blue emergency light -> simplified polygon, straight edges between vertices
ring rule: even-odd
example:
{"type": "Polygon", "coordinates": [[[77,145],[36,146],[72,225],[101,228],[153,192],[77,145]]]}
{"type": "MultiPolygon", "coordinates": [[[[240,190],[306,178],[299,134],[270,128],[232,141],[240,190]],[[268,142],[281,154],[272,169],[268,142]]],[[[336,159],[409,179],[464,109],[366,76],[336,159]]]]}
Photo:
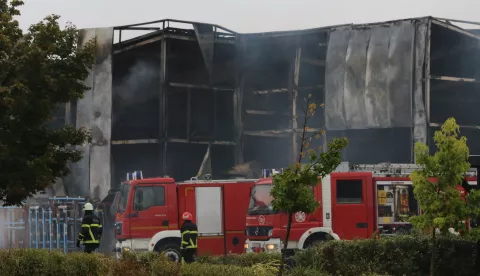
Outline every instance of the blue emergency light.
{"type": "Polygon", "coordinates": [[[280,169],[262,169],[262,176],[263,178],[267,178],[279,173],[283,172],[284,169],[282,168],[280,169]]]}
{"type": "Polygon", "coordinates": [[[142,171],[136,171],[129,173],[127,171],[127,181],[130,180],[132,180],[143,179],[143,175],[142,171]]]}

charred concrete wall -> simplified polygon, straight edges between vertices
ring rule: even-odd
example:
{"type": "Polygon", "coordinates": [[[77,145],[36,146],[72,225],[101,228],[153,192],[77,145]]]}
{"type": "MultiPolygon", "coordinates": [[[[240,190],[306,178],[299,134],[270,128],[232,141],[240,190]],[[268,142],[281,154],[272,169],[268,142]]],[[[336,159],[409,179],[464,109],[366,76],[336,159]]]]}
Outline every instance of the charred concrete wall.
{"type": "Polygon", "coordinates": [[[112,73],[111,58],[113,39],[113,28],[97,28],[93,29],[83,29],[80,33],[79,43],[80,47],[95,37],[97,45],[95,55],[95,63],[93,69],[85,82],[90,88],[79,101],[73,104],[74,108],[68,108],[70,110],[68,120],[78,128],[83,127],[92,130],[92,144],[83,146],[78,148],[84,153],[84,158],[79,162],[72,165],[72,173],[65,182],[66,189],[69,196],[86,196],[95,201],[99,201],[106,196],[110,187],[110,180],[111,176],[110,161],[111,121],[112,93],[112,73]]]}

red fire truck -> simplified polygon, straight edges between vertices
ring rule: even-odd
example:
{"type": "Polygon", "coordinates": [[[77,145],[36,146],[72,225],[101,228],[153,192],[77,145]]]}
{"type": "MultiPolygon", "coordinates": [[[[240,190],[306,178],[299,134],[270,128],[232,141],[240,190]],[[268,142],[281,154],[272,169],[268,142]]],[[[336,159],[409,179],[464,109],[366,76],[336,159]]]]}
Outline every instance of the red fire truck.
{"type": "MultiPolygon", "coordinates": [[[[337,170],[324,178],[313,189],[314,196],[321,204],[313,214],[307,214],[300,212],[294,215],[290,236],[287,249],[303,249],[322,241],[332,239],[338,239],[370,238],[373,234],[390,235],[410,232],[411,226],[408,222],[408,217],[418,214],[419,210],[418,204],[413,195],[413,188],[409,175],[419,166],[408,164],[395,164],[361,165],[351,166],[347,163],[342,163],[337,170]]],[[[264,178],[257,182],[252,190],[246,223],[246,235],[245,252],[279,252],[285,239],[288,215],[275,212],[270,205],[272,199],[270,193],[272,178],[264,178]]],[[[471,169],[464,178],[471,185],[477,185],[477,169],[471,169]]],[[[459,190],[463,191],[463,187],[459,186],[459,190]]]]}
{"type": "Polygon", "coordinates": [[[242,253],[245,240],[245,216],[248,205],[250,191],[255,181],[246,179],[238,180],[199,180],[193,177],[190,181],[178,182],[171,178],[150,178],[134,177],[133,180],[127,180],[121,184],[118,201],[115,226],[116,246],[117,257],[119,257],[122,251],[153,251],[164,252],[175,261],[179,261],[180,237],[180,228],[183,222],[181,216],[183,212],[187,211],[193,214],[193,221],[197,224],[199,233],[198,244],[198,254],[208,254],[217,255],[229,253],[242,253]]]}

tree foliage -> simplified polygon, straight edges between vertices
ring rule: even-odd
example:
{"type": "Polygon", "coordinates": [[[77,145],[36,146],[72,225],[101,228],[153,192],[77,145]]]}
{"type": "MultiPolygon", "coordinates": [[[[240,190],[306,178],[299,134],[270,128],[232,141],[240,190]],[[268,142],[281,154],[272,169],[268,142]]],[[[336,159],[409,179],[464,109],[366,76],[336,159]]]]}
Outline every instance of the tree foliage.
{"type": "Polygon", "coordinates": [[[434,154],[430,156],[430,150],[426,144],[417,142],[415,146],[415,154],[417,162],[423,168],[412,173],[411,177],[414,188],[414,194],[423,213],[410,218],[411,223],[418,229],[432,232],[432,253],[430,263],[430,275],[435,275],[437,270],[436,259],[436,233],[437,229],[443,234],[449,233],[449,229],[453,228],[463,235],[467,233],[465,221],[470,217],[478,217],[480,210],[480,195],[473,190],[463,199],[457,186],[461,185],[463,176],[471,168],[468,161],[469,155],[466,136],[459,137],[460,130],[454,118],[449,118],[434,135],[434,140],[437,150],[434,154]]]}
{"type": "Polygon", "coordinates": [[[76,129],[72,126],[67,126],[57,129],[51,129],[47,125],[60,104],[65,103],[81,98],[88,88],[80,80],[86,79],[94,61],[94,41],[89,42],[84,48],[77,48],[78,31],[72,23],[61,29],[58,22],[59,16],[54,15],[48,16],[42,21],[31,26],[27,32],[23,33],[14,17],[20,15],[18,8],[24,3],[18,0],[0,0],[0,180],[0,200],[8,205],[21,204],[23,200],[46,188],[54,182],[56,178],[69,174],[68,163],[79,161],[82,157],[81,152],[74,150],[72,146],[81,145],[90,140],[90,133],[85,129],[76,129]]]}
{"type": "Polygon", "coordinates": [[[469,211],[468,204],[462,198],[460,192],[456,187],[462,183],[462,179],[465,173],[469,170],[470,166],[468,162],[469,153],[469,149],[466,143],[466,136],[459,137],[459,128],[454,118],[450,118],[442,125],[441,129],[435,132],[434,139],[437,151],[431,156],[428,146],[423,143],[417,142],[415,146],[415,155],[418,164],[422,166],[422,170],[413,172],[411,176],[414,188],[414,194],[424,214],[412,217],[411,221],[414,226],[420,229],[428,229],[437,228],[443,233],[448,233],[448,229],[453,227],[457,230],[465,230],[465,224],[461,223],[469,216],[469,211]]]}
{"type": "Polygon", "coordinates": [[[279,274],[282,274],[285,261],[286,251],[292,223],[292,215],[297,212],[313,213],[320,203],[315,198],[313,192],[313,188],[319,183],[319,179],[324,177],[336,169],[340,163],[342,150],[349,144],[347,138],[334,138],[333,141],[329,142],[326,149],[319,148],[315,149],[310,146],[313,139],[320,139],[325,131],[316,132],[312,132],[308,125],[309,120],[314,116],[317,108],[317,104],[311,101],[311,94],[305,100],[302,128],[299,134],[301,141],[299,154],[297,162],[288,168],[284,169],[281,173],[273,176],[273,186],[270,193],[273,198],[272,202],[272,206],[275,211],[279,211],[288,215],[287,233],[285,237],[280,270],[279,274]]]}

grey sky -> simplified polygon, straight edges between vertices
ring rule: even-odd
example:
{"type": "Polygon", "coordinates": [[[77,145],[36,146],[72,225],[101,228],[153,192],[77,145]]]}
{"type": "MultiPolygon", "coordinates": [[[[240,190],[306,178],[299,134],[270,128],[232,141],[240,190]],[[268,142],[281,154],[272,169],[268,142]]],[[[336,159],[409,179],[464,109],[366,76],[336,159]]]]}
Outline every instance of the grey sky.
{"type": "Polygon", "coordinates": [[[480,0],[335,0],[238,0],[234,1],[224,0],[79,0],[24,0],[25,5],[22,9],[21,26],[24,30],[31,24],[39,21],[46,15],[54,13],[62,16],[62,22],[71,21],[80,28],[91,27],[102,27],[129,24],[167,18],[215,23],[239,32],[255,32],[289,30],[309,28],[348,23],[364,23],[430,15],[438,17],[452,18],[475,21],[480,21],[480,0]]]}

